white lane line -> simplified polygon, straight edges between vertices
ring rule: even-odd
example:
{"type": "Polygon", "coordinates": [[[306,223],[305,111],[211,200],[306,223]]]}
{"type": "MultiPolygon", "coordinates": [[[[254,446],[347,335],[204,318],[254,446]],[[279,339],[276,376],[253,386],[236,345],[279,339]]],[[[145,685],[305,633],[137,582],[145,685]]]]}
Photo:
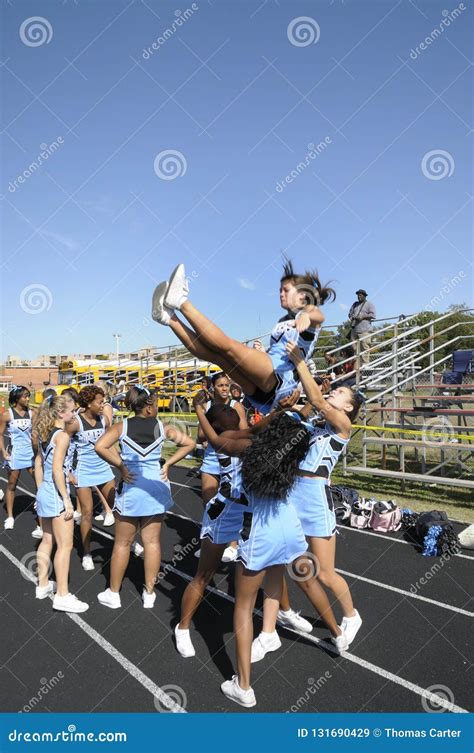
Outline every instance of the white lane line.
{"type": "Polygon", "coordinates": [[[338,568],[335,568],[337,572],[355,579],[363,581],[372,585],[392,591],[408,597],[414,598],[451,611],[471,617],[474,617],[474,612],[473,612],[437,601],[420,595],[385,584],[338,568]]]}
{"type": "MultiPolygon", "coordinates": [[[[121,665],[123,669],[127,672],[160,702],[165,708],[174,713],[186,713],[185,709],[178,704],[135,665],[131,662],[107,640],[80,617],[76,614],[64,613],[94,641],[116,661],[121,665]]],[[[0,552],[4,554],[17,568],[22,573],[23,577],[36,584],[36,579],[24,565],[10,552],[4,546],[0,544],[0,552]]]]}
{"type": "MultiPolygon", "coordinates": [[[[427,699],[450,712],[457,713],[470,713],[465,709],[458,706],[430,691],[380,667],[349,652],[344,652],[341,657],[357,665],[382,677],[386,680],[395,683],[416,694],[427,699]]],[[[334,646],[329,642],[311,635],[307,633],[284,626],[280,626],[281,628],[321,646],[324,649],[338,656],[338,653],[334,646]]],[[[188,582],[192,581],[193,577],[166,563],[163,567],[163,571],[172,572],[188,582]]],[[[235,598],[227,593],[215,587],[207,586],[206,590],[230,602],[235,604],[235,598]]],[[[110,534],[94,529],[98,533],[104,535],[108,538],[112,538],[110,534]]],[[[254,614],[262,617],[262,611],[254,608],[254,614]]]]}

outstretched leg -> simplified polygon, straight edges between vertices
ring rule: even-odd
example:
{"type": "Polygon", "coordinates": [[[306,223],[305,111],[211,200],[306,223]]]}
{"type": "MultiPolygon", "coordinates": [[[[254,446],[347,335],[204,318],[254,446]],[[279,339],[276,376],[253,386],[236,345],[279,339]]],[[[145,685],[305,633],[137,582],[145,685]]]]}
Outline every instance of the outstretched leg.
{"type": "Polygon", "coordinates": [[[215,350],[227,360],[233,367],[238,369],[255,386],[264,391],[269,391],[275,387],[276,380],[271,359],[267,353],[249,347],[229,337],[216,325],[197,309],[190,301],[186,300],[181,307],[181,312],[186,318],[194,329],[199,339],[208,347],[215,350]]]}

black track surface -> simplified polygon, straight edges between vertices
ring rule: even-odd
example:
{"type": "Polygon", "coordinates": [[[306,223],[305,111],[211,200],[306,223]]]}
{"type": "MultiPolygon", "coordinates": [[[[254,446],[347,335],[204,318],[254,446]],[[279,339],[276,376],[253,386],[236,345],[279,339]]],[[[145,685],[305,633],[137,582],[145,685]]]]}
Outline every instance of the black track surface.
{"type": "MultiPolygon", "coordinates": [[[[97,603],[96,595],[106,587],[114,528],[94,528],[92,550],[96,571],[83,572],[76,548],[71,559],[71,590],[91,605],[80,617],[189,712],[280,712],[288,710],[338,712],[423,712],[422,698],[407,682],[426,689],[444,686],[443,694],[461,708],[471,710],[469,687],[472,682],[469,660],[472,617],[442,607],[448,605],[472,612],[472,563],[468,557],[455,557],[433,570],[439,559],[422,557],[417,547],[402,533],[381,537],[342,528],[337,540],[337,567],[345,572],[364,623],[351,649],[351,655],[370,664],[336,656],[302,635],[279,628],[283,647],[252,667],[252,682],[258,704],[248,711],[228,701],[220,692],[220,683],[233,675],[234,649],[232,629],[233,602],[210,592],[197,613],[192,634],[197,657],[184,660],[175,651],[172,631],[177,620],[186,575],[194,575],[197,563],[192,550],[179,561],[178,550],[200,535],[196,522],[202,514],[198,480],[185,469],[176,468],[172,474],[174,507],[163,528],[162,545],[163,566],[171,562],[178,572],[169,572],[158,585],[154,610],[142,609],[143,561],[132,556],[122,589],[122,610],[110,610],[97,603]],[[409,596],[414,589],[418,595],[441,603],[436,605],[409,596]],[[384,675],[382,669],[400,678],[400,683],[384,675]],[[366,582],[353,576],[376,580],[380,585],[366,582]],[[383,585],[409,592],[403,595],[383,585]],[[423,576],[427,584],[419,586],[423,576]]],[[[37,694],[41,686],[55,676],[61,679],[30,710],[64,712],[157,712],[155,696],[66,615],[53,612],[50,600],[34,600],[34,586],[1,551],[2,595],[2,711],[19,711],[37,694]]],[[[15,505],[15,530],[0,532],[0,543],[12,556],[28,565],[38,543],[30,536],[33,528],[32,497],[18,490],[15,505]]],[[[323,639],[328,635],[295,583],[289,581],[292,606],[315,624],[311,636],[323,639]]],[[[233,596],[233,565],[222,565],[211,586],[233,596]]],[[[24,472],[19,481],[21,488],[33,491],[32,479],[24,472]]],[[[255,615],[255,631],[260,630],[261,618],[255,615]]],[[[0,486],[5,488],[4,472],[0,486]]]]}

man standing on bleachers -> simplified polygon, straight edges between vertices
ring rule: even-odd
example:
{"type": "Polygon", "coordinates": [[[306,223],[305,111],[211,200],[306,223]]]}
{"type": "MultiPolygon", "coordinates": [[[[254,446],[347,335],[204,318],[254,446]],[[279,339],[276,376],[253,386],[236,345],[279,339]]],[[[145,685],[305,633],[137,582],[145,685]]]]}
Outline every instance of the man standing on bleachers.
{"type": "Polygon", "coordinates": [[[349,338],[351,342],[355,342],[360,339],[360,357],[362,363],[368,364],[369,358],[368,350],[370,346],[371,338],[369,334],[372,329],[372,322],[376,317],[376,312],[374,304],[367,299],[367,292],[363,289],[356,290],[357,300],[352,305],[349,312],[350,329],[349,338]]]}

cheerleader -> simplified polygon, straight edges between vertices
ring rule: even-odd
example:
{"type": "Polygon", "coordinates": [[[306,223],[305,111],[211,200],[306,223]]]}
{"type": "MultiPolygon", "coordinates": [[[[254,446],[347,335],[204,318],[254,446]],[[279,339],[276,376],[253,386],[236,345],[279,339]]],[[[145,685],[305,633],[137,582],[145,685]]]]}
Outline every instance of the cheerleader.
{"type": "MultiPolygon", "coordinates": [[[[292,487],[289,497],[296,509],[311,552],[318,564],[317,579],[334,594],[340,605],[343,613],[341,627],[348,645],[352,643],[362,624],[362,619],[354,607],[348,584],[335,570],[336,530],[336,519],[330,492],[330,474],[349,441],[352,425],[363,401],[363,396],[345,385],[333,389],[325,400],[319,387],[311,375],[296,343],[287,343],[287,352],[296,369],[312,407],[318,411],[322,421],[304,424],[310,433],[310,446],[308,452],[299,465],[296,482],[292,487]]],[[[314,579],[298,580],[298,584],[312,602],[314,579]]]]}
{"type": "Polygon", "coordinates": [[[120,590],[129,559],[131,546],[139,527],[144,548],[145,582],[142,595],[144,608],[153,608],[156,596],[154,589],[160,567],[161,557],[160,539],[161,527],[165,513],[173,505],[168,478],[169,468],[178,462],[194,449],[195,442],[171,425],[164,426],[158,418],[157,396],[142,386],[132,386],[126,395],[125,406],[136,415],[110,427],[96,444],[94,448],[101,459],[119,470],[121,476],[114,508],[115,518],[115,537],[110,570],[110,586],[97,597],[101,604],[113,609],[121,608],[120,590]],[[160,462],[162,450],[165,439],[174,442],[179,449],[161,466],[160,462]],[[118,442],[120,446],[120,454],[114,446],[118,442]]]}
{"type": "Polygon", "coordinates": [[[287,313],[273,329],[268,352],[249,347],[225,335],[223,331],[196,309],[188,299],[188,287],[183,264],[178,265],[168,282],[164,282],[157,286],[153,295],[152,316],[158,322],[169,326],[181,341],[196,357],[216,363],[235,381],[240,384],[247,397],[260,412],[267,414],[280,398],[293,392],[298,382],[285,348],[287,342],[296,341],[306,360],[312,356],[324,317],[319,307],[327,301],[336,298],[333,288],[322,285],[316,272],[307,272],[302,275],[295,273],[291,261],[286,260],[280,284],[280,304],[287,313]],[[175,314],[176,309],[181,312],[193,329],[183,324],[175,314]]]}
{"type": "Polygon", "coordinates": [[[69,444],[69,436],[65,428],[74,420],[72,399],[61,396],[51,396],[42,403],[34,428],[35,462],[35,475],[38,488],[36,503],[38,514],[42,520],[43,536],[37,551],[38,584],[35,593],[37,599],[44,599],[54,593],[53,609],[61,611],[77,613],[87,611],[88,605],[69,592],[68,580],[73,539],[73,508],[69,494],[66,461],[69,444]],[[54,562],[56,581],[48,580],[51,565],[51,556],[54,544],[56,547],[54,562]]]}
{"type": "MultiPolygon", "coordinates": [[[[204,506],[217,494],[220,477],[220,464],[216,453],[200,427],[197,436],[199,442],[207,441],[203,462],[200,469],[201,475],[201,493],[204,506]]],[[[204,409],[208,410],[215,405],[228,405],[236,410],[239,419],[239,424],[236,428],[244,430],[248,428],[244,408],[235,400],[230,397],[230,382],[227,376],[223,372],[212,375],[212,398],[207,401],[204,409]]],[[[230,562],[235,560],[237,552],[237,541],[230,539],[221,557],[223,562],[230,562]]],[[[195,556],[199,556],[198,551],[195,556]]]]}
{"type": "Polygon", "coordinates": [[[97,487],[107,502],[109,508],[113,507],[115,492],[114,476],[111,467],[95,453],[95,444],[109,427],[109,420],[103,416],[105,397],[103,390],[95,385],[91,385],[83,388],[80,392],[78,398],[82,411],[77,413],[68,431],[71,435],[75,435],[77,458],[77,463],[74,474],[76,479],[76,491],[81,510],[80,529],[83,548],[82,566],[84,570],[94,570],[94,565],[90,551],[90,542],[92,527],[93,505],[92,489],[97,487]]]}
{"type": "Polygon", "coordinates": [[[4,530],[12,530],[14,526],[14,518],[13,513],[15,493],[21,470],[25,469],[33,476],[33,468],[34,462],[32,442],[32,426],[33,410],[29,407],[30,391],[24,386],[17,386],[13,385],[9,393],[9,409],[0,415],[0,447],[4,460],[4,466],[7,470],[8,478],[5,498],[7,517],[4,523],[4,530]],[[8,436],[8,449],[5,448],[4,437],[5,429],[8,436]]]}

